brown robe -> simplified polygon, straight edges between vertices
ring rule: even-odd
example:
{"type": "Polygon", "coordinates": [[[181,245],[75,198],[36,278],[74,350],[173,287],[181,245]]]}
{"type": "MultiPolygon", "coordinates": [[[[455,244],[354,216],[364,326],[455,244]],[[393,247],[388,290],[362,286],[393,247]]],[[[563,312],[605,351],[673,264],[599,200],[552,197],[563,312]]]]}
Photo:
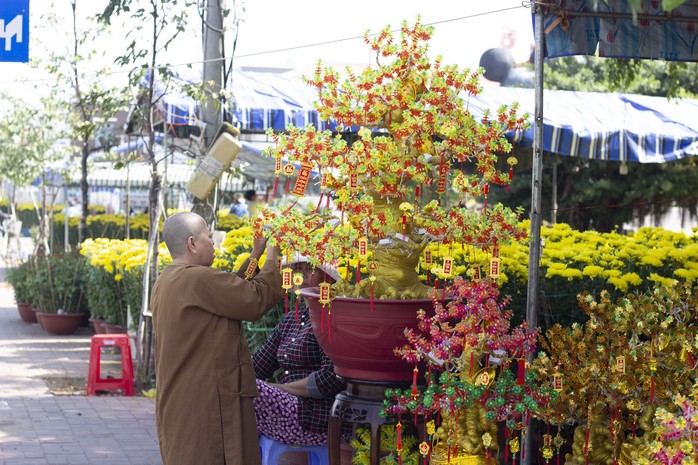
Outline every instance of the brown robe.
{"type": "Polygon", "coordinates": [[[155,335],[156,398],[156,423],[160,448],[164,465],[261,465],[253,401],[257,393],[254,370],[247,343],[242,334],[241,320],[256,321],[283,297],[280,274],[276,264],[268,261],[256,276],[249,281],[227,272],[204,266],[169,265],[162,273],[154,286],[151,302],[155,335]]]}

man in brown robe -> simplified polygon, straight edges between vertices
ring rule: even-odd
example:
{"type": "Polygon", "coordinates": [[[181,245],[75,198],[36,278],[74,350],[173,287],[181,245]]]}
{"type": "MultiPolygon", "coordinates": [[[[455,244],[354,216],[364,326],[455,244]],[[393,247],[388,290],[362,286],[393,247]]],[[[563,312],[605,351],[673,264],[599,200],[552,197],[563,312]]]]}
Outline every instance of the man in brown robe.
{"type": "MultiPolygon", "coordinates": [[[[214,249],[211,233],[202,217],[192,212],[182,212],[169,217],[163,225],[163,237],[174,261],[162,272],[153,289],[151,304],[155,334],[156,400],[156,423],[160,448],[164,465],[261,465],[261,460],[252,398],[257,396],[254,371],[247,343],[242,334],[241,320],[256,321],[284,297],[278,263],[278,247],[267,247],[266,262],[256,275],[245,278],[248,262],[235,274],[212,268],[214,249]]],[[[251,259],[258,259],[266,247],[266,238],[255,238],[251,259]]]]}

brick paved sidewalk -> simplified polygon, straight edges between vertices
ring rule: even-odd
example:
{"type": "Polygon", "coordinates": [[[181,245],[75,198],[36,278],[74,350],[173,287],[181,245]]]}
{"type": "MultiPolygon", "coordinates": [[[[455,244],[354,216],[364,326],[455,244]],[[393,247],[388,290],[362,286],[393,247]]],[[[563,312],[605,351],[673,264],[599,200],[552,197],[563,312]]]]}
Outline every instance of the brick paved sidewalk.
{"type": "Polygon", "coordinates": [[[53,395],[47,386],[45,378],[87,378],[90,338],[93,333],[90,328],[81,328],[72,336],[51,336],[35,324],[24,323],[19,317],[12,290],[4,280],[4,265],[0,261],[0,465],[162,465],[156,438],[154,414],[154,399],[144,397],[64,395],[53,395]]]}

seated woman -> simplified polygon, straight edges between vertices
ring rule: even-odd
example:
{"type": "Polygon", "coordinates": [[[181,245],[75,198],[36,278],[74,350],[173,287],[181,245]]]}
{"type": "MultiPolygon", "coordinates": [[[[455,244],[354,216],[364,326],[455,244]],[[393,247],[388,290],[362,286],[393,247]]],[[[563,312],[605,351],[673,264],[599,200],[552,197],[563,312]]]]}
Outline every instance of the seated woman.
{"type": "MultiPolygon", "coordinates": [[[[278,324],[264,345],[253,354],[253,362],[256,373],[259,396],[254,399],[258,433],[279,442],[291,445],[318,445],[327,444],[327,430],[330,410],[336,394],[345,388],[345,382],[334,373],[333,364],[322,350],[312,330],[308,309],[301,297],[296,318],[295,304],[278,324]],[[282,370],[278,384],[264,381],[274,376],[278,369],[282,370]]],[[[328,264],[319,268],[314,272],[303,256],[294,263],[287,263],[295,272],[304,274],[304,283],[300,287],[312,286],[324,281],[333,282],[340,277],[337,271],[328,264]]],[[[288,291],[293,295],[295,288],[288,291]]]]}

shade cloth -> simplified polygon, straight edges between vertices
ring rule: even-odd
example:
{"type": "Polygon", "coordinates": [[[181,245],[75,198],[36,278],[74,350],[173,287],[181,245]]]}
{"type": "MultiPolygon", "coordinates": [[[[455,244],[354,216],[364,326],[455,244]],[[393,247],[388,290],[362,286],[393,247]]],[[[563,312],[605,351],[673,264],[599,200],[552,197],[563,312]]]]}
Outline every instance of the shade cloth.
{"type": "MultiPolygon", "coordinates": [[[[544,123],[542,149],[556,154],[594,159],[649,163],[663,163],[698,154],[698,100],[686,99],[671,102],[665,98],[630,94],[581,92],[545,90],[543,115],[544,123]]],[[[516,102],[520,103],[519,113],[528,113],[531,128],[521,134],[511,135],[513,141],[521,146],[532,146],[533,140],[534,89],[500,87],[495,89],[487,89],[480,95],[471,98],[469,106],[474,115],[481,116],[486,109],[494,111],[502,105],[516,102]]]]}
{"type": "Polygon", "coordinates": [[[544,17],[545,45],[544,56],[553,57],[576,55],[595,55],[597,50],[600,57],[659,59],[675,61],[698,61],[698,35],[697,21],[678,21],[666,20],[675,17],[698,19],[698,0],[688,0],[667,14],[662,8],[662,2],[654,0],[639,0],[638,14],[643,16],[634,20],[628,0],[557,0],[552,2],[547,2],[546,6],[557,5],[548,9],[544,17]],[[599,12],[604,17],[581,16],[577,12],[599,12]]]}
{"type": "MultiPolygon", "coordinates": [[[[670,101],[665,98],[619,93],[604,93],[545,90],[543,150],[556,154],[594,159],[649,163],[668,162],[698,154],[698,100],[689,99],[670,101]]],[[[317,124],[317,113],[313,108],[314,90],[299,79],[278,74],[236,71],[233,82],[237,105],[237,125],[244,131],[260,131],[270,127],[281,131],[289,122],[301,127],[309,122],[317,124]]],[[[517,145],[527,147],[533,145],[534,90],[525,88],[488,87],[480,95],[467,97],[469,108],[476,118],[481,118],[486,110],[495,111],[501,106],[518,102],[521,113],[528,113],[532,128],[522,133],[509,135],[517,145]]],[[[192,121],[195,117],[195,105],[177,106],[180,95],[171,103],[166,94],[164,98],[173,114],[181,114],[182,121],[192,121]]],[[[259,163],[258,173],[273,168],[271,161],[264,163],[258,155],[261,149],[252,143],[246,156],[249,166],[259,163]]]]}

